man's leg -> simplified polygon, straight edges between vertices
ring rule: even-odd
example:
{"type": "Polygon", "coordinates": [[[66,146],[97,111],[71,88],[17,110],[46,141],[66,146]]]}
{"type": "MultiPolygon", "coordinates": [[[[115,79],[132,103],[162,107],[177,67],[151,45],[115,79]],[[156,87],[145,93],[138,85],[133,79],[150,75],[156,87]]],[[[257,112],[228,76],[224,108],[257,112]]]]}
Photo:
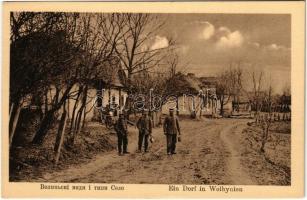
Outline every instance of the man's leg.
{"type": "Polygon", "coordinates": [[[128,141],[128,137],[129,136],[125,135],[123,137],[123,153],[129,153],[127,150],[128,141]]]}
{"type": "Polygon", "coordinates": [[[141,133],[143,132],[139,132],[139,136],[138,145],[138,150],[141,151],[143,140],[144,134],[141,133]]]}
{"type": "Polygon", "coordinates": [[[146,153],[148,149],[148,141],[149,135],[148,134],[144,136],[145,141],[144,142],[144,149],[146,153]]]}
{"type": "Polygon", "coordinates": [[[122,152],[122,146],[123,140],[122,135],[118,134],[117,137],[118,135],[118,153],[121,154],[122,152]]]}
{"type": "Polygon", "coordinates": [[[174,154],[176,154],[176,151],[174,150],[176,150],[177,136],[175,133],[173,136],[172,134],[172,149],[171,153],[174,154]]]}
{"type": "Polygon", "coordinates": [[[167,154],[170,154],[172,149],[172,135],[168,134],[166,135],[167,143],[167,154]]]}

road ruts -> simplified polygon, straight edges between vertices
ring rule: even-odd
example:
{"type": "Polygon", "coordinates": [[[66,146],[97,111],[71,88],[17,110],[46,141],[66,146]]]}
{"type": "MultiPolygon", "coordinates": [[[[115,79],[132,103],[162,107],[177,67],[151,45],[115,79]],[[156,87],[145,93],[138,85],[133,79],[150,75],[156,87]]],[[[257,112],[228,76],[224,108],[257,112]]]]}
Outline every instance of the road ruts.
{"type": "Polygon", "coordinates": [[[180,121],[182,133],[182,142],[177,143],[177,154],[170,156],[166,154],[166,140],[161,127],[154,129],[153,135],[155,139],[155,143],[151,144],[149,153],[137,153],[137,130],[133,128],[130,129],[129,147],[131,154],[123,156],[118,156],[116,150],[109,152],[100,154],[87,163],[72,167],[68,169],[46,174],[40,179],[35,181],[62,182],[104,183],[159,184],[252,184],[247,174],[243,172],[244,170],[240,163],[239,154],[235,148],[234,137],[238,137],[233,134],[234,127],[245,122],[245,121],[230,119],[205,119],[197,120],[185,119],[180,121]]]}

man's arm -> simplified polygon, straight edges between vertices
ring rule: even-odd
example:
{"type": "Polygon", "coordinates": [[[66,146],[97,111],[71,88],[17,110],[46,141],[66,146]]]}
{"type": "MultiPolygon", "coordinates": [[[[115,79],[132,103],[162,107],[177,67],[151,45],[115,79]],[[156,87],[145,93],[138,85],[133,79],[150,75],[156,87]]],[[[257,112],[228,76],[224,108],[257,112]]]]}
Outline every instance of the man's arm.
{"type": "Polygon", "coordinates": [[[179,123],[179,121],[177,117],[176,118],[176,122],[177,128],[179,135],[181,134],[179,123]]]}
{"type": "Polygon", "coordinates": [[[152,132],[153,122],[150,118],[149,120],[149,132],[151,135],[152,132]]]}
{"type": "Polygon", "coordinates": [[[125,133],[128,133],[128,129],[127,120],[122,120],[121,124],[122,123],[123,130],[124,128],[125,133]]]}

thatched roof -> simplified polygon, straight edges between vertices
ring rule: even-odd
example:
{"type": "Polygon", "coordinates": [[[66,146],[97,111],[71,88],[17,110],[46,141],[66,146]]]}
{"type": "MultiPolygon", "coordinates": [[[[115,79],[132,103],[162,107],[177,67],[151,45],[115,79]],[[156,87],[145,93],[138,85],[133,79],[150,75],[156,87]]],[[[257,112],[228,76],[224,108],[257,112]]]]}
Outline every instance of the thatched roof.
{"type": "Polygon", "coordinates": [[[198,77],[197,77],[193,74],[190,73],[188,74],[187,75],[183,77],[186,83],[191,90],[194,90],[198,92],[200,89],[201,91],[201,86],[202,84],[198,77]]]}
{"type": "Polygon", "coordinates": [[[211,88],[215,88],[217,83],[217,77],[200,77],[199,80],[201,81],[202,87],[211,88]]]}
{"type": "Polygon", "coordinates": [[[173,95],[192,94],[197,94],[201,88],[201,83],[197,77],[193,74],[191,74],[185,75],[181,73],[177,73],[169,82],[168,86],[167,91],[173,95]]]}
{"type": "Polygon", "coordinates": [[[125,77],[123,77],[124,72],[123,71],[120,66],[112,65],[113,66],[108,65],[110,66],[106,65],[108,66],[104,66],[105,70],[105,72],[96,77],[92,80],[95,84],[95,87],[98,88],[109,88],[107,87],[116,88],[125,88],[125,77]]]}

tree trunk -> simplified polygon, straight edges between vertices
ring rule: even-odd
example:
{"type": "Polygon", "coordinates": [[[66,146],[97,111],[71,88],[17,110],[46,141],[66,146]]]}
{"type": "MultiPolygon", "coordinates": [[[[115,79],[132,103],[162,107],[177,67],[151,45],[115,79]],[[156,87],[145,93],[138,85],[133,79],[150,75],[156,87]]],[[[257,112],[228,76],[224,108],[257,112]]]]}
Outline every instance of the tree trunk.
{"type": "Polygon", "coordinates": [[[74,133],[72,137],[72,144],[73,146],[76,137],[80,132],[81,128],[80,123],[81,125],[81,121],[83,114],[83,112],[85,112],[86,103],[87,99],[87,93],[88,87],[86,86],[83,91],[83,95],[82,102],[80,109],[79,109],[76,117],[75,128],[74,133]]]}
{"type": "Polygon", "coordinates": [[[56,86],[56,93],[53,99],[53,101],[52,105],[55,106],[58,104],[59,100],[60,91],[56,86]]]}
{"type": "Polygon", "coordinates": [[[16,129],[18,122],[19,117],[21,109],[21,105],[17,105],[17,107],[14,115],[13,116],[12,126],[10,131],[9,134],[9,146],[10,148],[13,140],[13,139],[16,129]]]}
{"type": "Polygon", "coordinates": [[[61,101],[57,101],[56,105],[53,105],[51,110],[48,111],[44,117],[39,128],[34,137],[32,141],[33,144],[42,144],[43,141],[54,120],[54,116],[55,114],[62,106],[68,98],[69,92],[70,92],[72,87],[73,87],[73,84],[67,87],[60,100],[61,101]]]}
{"type": "Polygon", "coordinates": [[[82,116],[82,112],[83,108],[81,107],[78,112],[76,118],[75,125],[75,129],[72,136],[71,140],[71,144],[74,145],[74,142],[77,135],[79,134],[80,130],[80,124],[82,116]]]}
{"type": "Polygon", "coordinates": [[[82,92],[82,88],[80,87],[77,95],[73,109],[72,115],[71,118],[71,123],[69,131],[69,134],[72,134],[73,130],[74,132],[75,126],[74,127],[75,120],[75,114],[79,101],[80,96],[82,92]]]}
{"type": "Polygon", "coordinates": [[[61,118],[58,131],[54,148],[55,154],[55,164],[56,166],[59,160],[61,149],[63,142],[65,134],[65,131],[67,119],[67,113],[65,109],[64,111],[61,118]]]}
{"type": "Polygon", "coordinates": [[[83,102],[82,102],[84,107],[83,110],[83,117],[82,122],[81,129],[84,129],[85,125],[87,111],[86,113],[87,100],[87,96],[88,88],[86,85],[84,92],[83,102]]]}
{"type": "Polygon", "coordinates": [[[32,141],[33,144],[42,144],[43,141],[47,133],[47,132],[50,128],[54,120],[54,117],[56,110],[52,109],[47,112],[42,121],[38,131],[36,133],[32,141]]]}
{"type": "Polygon", "coordinates": [[[124,104],[128,106],[127,107],[126,110],[127,108],[126,117],[128,121],[131,113],[131,109],[132,105],[131,106],[132,100],[131,102],[130,94],[128,94],[128,95],[125,102],[127,102],[124,104]]]}
{"type": "Polygon", "coordinates": [[[70,101],[68,98],[67,105],[67,109],[66,107],[67,111],[67,118],[69,121],[70,117],[70,101]]]}
{"type": "Polygon", "coordinates": [[[11,105],[9,116],[9,120],[11,121],[12,114],[14,109],[15,109],[15,104],[13,102],[11,105]]]}
{"type": "Polygon", "coordinates": [[[83,113],[83,116],[81,129],[84,129],[85,128],[86,118],[86,113],[87,115],[86,109],[86,105],[85,105],[83,113]]]}

